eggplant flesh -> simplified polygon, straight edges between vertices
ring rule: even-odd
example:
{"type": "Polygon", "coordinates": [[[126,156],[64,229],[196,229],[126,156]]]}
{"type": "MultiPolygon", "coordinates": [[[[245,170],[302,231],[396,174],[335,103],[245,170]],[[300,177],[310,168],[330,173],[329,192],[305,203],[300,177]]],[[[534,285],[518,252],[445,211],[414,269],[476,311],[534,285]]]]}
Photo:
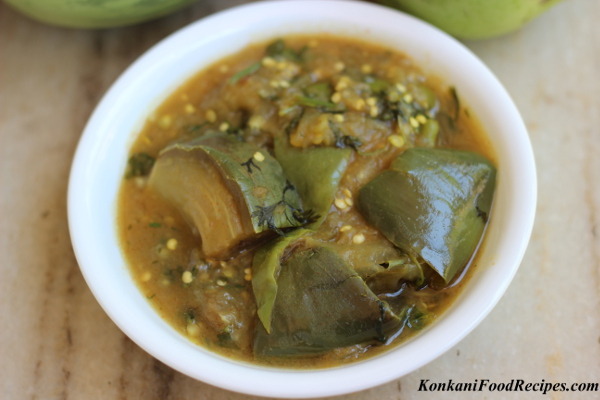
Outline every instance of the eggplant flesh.
{"type": "Polygon", "coordinates": [[[420,257],[447,282],[451,281],[470,260],[481,239],[491,208],[495,185],[496,168],[480,154],[459,150],[423,148],[413,148],[404,152],[393,161],[389,170],[384,171],[360,189],[358,197],[358,207],[364,218],[395,245],[409,254],[420,257]]]}
{"type": "Polygon", "coordinates": [[[270,231],[281,233],[286,229],[300,226],[304,222],[297,216],[302,214],[300,198],[287,180],[279,163],[265,150],[227,135],[217,133],[170,145],[159,154],[149,179],[149,185],[177,208],[199,234],[202,240],[202,249],[207,258],[226,259],[237,249],[270,231]]]}

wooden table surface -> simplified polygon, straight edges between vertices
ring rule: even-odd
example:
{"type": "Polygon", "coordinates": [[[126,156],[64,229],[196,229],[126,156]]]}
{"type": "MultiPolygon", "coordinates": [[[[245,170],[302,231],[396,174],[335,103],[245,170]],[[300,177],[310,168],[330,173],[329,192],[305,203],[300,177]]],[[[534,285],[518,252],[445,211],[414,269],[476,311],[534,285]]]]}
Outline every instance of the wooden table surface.
{"type": "MultiPolygon", "coordinates": [[[[166,18],[132,27],[100,31],[71,30],[46,26],[29,20],[0,3],[0,399],[248,399],[252,397],[218,389],[184,376],[152,358],[124,336],[99,307],[83,279],[72,251],[66,218],[66,194],[71,160],[82,129],[94,106],[118,75],[136,58],[156,42],[186,24],[217,11],[246,2],[234,0],[204,1],[166,18]]],[[[600,2],[596,0],[566,0],[518,32],[497,39],[466,43],[496,73],[516,102],[528,127],[536,156],[539,184],[538,212],[530,245],[515,280],[492,313],[464,340],[430,364],[401,379],[345,398],[352,399],[567,399],[600,399],[600,393],[551,392],[545,396],[538,392],[419,393],[420,380],[466,382],[484,379],[499,383],[521,378],[527,382],[600,382],[600,25],[600,2]]]]}

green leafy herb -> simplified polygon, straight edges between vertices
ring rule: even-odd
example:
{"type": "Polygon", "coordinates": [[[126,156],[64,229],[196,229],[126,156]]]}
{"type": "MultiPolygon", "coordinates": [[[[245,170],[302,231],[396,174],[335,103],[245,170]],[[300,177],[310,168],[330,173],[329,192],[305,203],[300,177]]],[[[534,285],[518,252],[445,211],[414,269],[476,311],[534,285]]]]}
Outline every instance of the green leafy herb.
{"type": "Polygon", "coordinates": [[[361,146],[362,142],[357,138],[352,136],[347,135],[344,135],[336,137],[336,141],[335,143],[336,147],[341,148],[345,148],[349,147],[355,150],[356,150],[361,146]]]}
{"type": "Polygon", "coordinates": [[[332,87],[328,82],[320,81],[307,86],[304,90],[305,95],[313,99],[318,99],[322,100],[327,101],[331,98],[332,92],[332,87]]]}
{"type": "Polygon", "coordinates": [[[256,62],[239,71],[230,78],[229,81],[230,84],[234,84],[246,77],[253,74],[259,70],[261,66],[261,62],[256,62]]]}
{"type": "Polygon", "coordinates": [[[339,109],[338,105],[328,100],[317,98],[310,97],[306,96],[298,96],[297,99],[298,104],[302,106],[316,108],[320,109],[325,112],[328,111],[334,111],[339,109]]]}
{"type": "Polygon", "coordinates": [[[285,42],[281,39],[277,39],[266,47],[266,55],[270,57],[287,59],[294,62],[301,62],[306,48],[302,49],[298,52],[286,46],[285,42]]]}
{"type": "Polygon", "coordinates": [[[285,43],[283,39],[278,39],[273,42],[267,46],[266,50],[266,54],[269,56],[276,56],[282,54],[286,47],[285,43]]]}
{"type": "Polygon", "coordinates": [[[390,87],[390,83],[388,81],[378,78],[372,76],[368,76],[365,80],[365,81],[369,86],[370,90],[375,94],[379,94],[378,95],[383,93],[390,87]]]}
{"type": "Polygon", "coordinates": [[[460,101],[456,88],[453,86],[449,88],[449,90],[450,96],[452,100],[454,109],[454,120],[458,119],[459,114],[460,110],[460,101]]]}
{"type": "Polygon", "coordinates": [[[184,127],[184,128],[187,133],[197,133],[202,129],[208,125],[208,123],[200,123],[202,124],[198,124],[188,125],[184,127]]]}
{"type": "Polygon", "coordinates": [[[278,228],[274,222],[274,218],[275,210],[282,207],[282,202],[280,202],[267,206],[257,206],[251,215],[253,218],[257,218],[256,226],[265,227],[268,229],[272,230],[278,234],[283,236],[284,234],[282,230],[278,228]]]}
{"type": "Polygon", "coordinates": [[[257,225],[266,227],[281,236],[285,236],[285,232],[276,225],[276,216],[281,214],[285,215],[290,225],[295,228],[305,226],[315,221],[319,216],[314,211],[309,209],[305,210],[300,207],[294,205],[297,195],[296,188],[287,180],[286,185],[283,190],[282,199],[278,202],[268,206],[258,206],[253,212],[251,216],[258,219],[257,225]],[[291,201],[286,200],[286,193],[291,191],[291,201]]]}
{"type": "Polygon", "coordinates": [[[380,112],[376,118],[382,121],[388,121],[395,120],[398,116],[397,103],[390,101],[385,94],[379,94],[378,97],[378,105],[380,112]]]}
{"type": "Polygon", "coordinates": [[[357,150],[363,143],[356,137],[348,135],[343,134],[341,130],[333,121],[329,120],[329,124],[330,128],[334,135],[335,139],[335,146],[338,148],[351,148],[357,150]]]}
{"type": "Polygon", "coordinates": [[[293,213],[293,217],[302,225],[300,226],[305,226],[311,224],[316,221],[321,217],[319,214],[315,213],[313,209],[309,209],[307,210],[295,210],[293,213]]]}
{"type": "Polygon", "coordinates": [[[183,312],[183,316],[187,324],[188,323],[195,323],[196,321],[196,310],[192,307],[187,307],[183,312]]]}
{"type": "Polygon", "coordinates": [[[420,330],[424,328],[427,324],[430,318],[430,315],[422,311],[415,306],[413,306],[408,310],[406,322],[407,326],[412,329],[416,330],[420,330]]]}
{"type": "Polygon", "coordinates": [[[127,178],[142,176],[147,176],[151,171],[155,161],[155,158],[144,152],[140,152],[132,155],[128,161],[128,167],[125,176],[127,178]]]}
{"type": "Polygon", "coordinates": [[[168,280],[171,282],[176,282],[177,280],[182,281],[178,278],[180,278],[184,270],[182,266],[179,266],[171,268],[168,267],[163,270],[163,276],[168,280]]]}
{"type": "Polygon", "coordinates": [[[304,95],[299,95],[297,98],[297,102],[300,106],[316,108],[324,112],[343,112],[345,107],[341,104],[337,104],[330,101],[333,90],[329,82],[320,81],[306,86],[303,90],[304,95]]]}
{"type": "Polygon", "coordinates": [[[222,347],[232,347],[234,344],[232,340],[232,337],[233,327],[229,325],[224,330],[217,334],[217,337],[218,345],[222,347]]]}
{"type": "Polygon", "coordinates": [[[299,112],[294,116],[286,127],[285,130],[286,135],[288,135],[288,136],[296,130],[304,114],[305,110],[304,108],[301,108],[299,112]]]}
{"type": "Polygon", "coordinates": [[[338,105],[328,100],[318,99],[320,98],[314,98],[306,96],[298,96],[297,100],[299,105],[307,107],[319,108],[325,111],[338,109],[338,105]]]}
{"type": "Polygon", "coordinates": [[[149,227],[154,228],[159,228],[163,225],[161,223],[157,222],[152,222],[148,224],[149,227]]]}
{"type": "Polygon", "coordinates": [[[412,84],[411,87],[411,93],[413,97],[413,105],[421,112],[427,111],[427,112],[435,110],[438,104],[438,100],[435,92],[428,87],[423,84],[412,84]]]}
{"type": "Polygon", "coordinates": [[[254,158],[255,157],[250,157],[248,160],[240,164],[245,167],[246,167],[248,173],[251,174],[253,173],[253,168],[259,171],[261,171],[260,167],[255,163],[254,158]]]}

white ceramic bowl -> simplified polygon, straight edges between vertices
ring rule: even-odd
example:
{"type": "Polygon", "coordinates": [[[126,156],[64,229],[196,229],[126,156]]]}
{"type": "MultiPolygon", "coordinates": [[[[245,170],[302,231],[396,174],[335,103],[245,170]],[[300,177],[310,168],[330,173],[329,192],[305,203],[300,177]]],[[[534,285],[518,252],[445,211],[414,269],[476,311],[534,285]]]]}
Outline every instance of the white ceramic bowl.
{"type": "Polygon", "coordinates": [[[534,159],[525,126],[509,95],[490,71],[465,47],[444,33],[400,12],[366,3],[347,1],[293,1],[261,2],[235,8],[207,17],[177,32],[156,45],[129,67],[105,95],[86,126],[73,162],[68,193],[69,223],[75,253],[86,281],[102,307],[123,332],[149,353],[172,368],[199,380],[230,390],[256,395],[293,398],[335,395],[356,391],[394,380],[426,364],[452,347],[478,325],[502,296],[518,268],[529,240],[534,218],[536,198],[536,180],[534,159]],[[425,71],[439,76],[456,87],[461,98],[481,121],[488,134],[499,161],[497,189],[486,240],[476,272],[452,307],[428,329],[412,340],[377,357],[345,366],[330,369],[303,371],[267,368],[229,360],[194,345],[179,334],[160,318],[134,284],[120,250],[115,226],[117,193],[126,164],[128,150],[148,114],[170,93],[198,70],[254,42],[260,42],[287,34],[320,32],[343,35],[383,44],[409,54],[425,71]]]}

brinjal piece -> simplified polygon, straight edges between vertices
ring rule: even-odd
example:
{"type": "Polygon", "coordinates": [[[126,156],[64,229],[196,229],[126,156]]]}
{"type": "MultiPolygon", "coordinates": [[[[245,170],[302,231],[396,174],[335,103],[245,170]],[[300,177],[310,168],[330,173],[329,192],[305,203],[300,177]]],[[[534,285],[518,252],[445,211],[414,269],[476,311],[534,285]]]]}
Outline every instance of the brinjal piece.
{"type": "Polygon", "coordinates": [[[359,210],[369,223],[381,231],[386,238],[408,254],[421,257],[447,282],[451,281],[470,259],[479,243],[490,211],[495,185],[496,168],[484,157],[473,152],[445,149],[413,148],[406,151],[396,158],[389,169],[379,174],[359,191],[358,200],[359,210]]]}
{"type": "MultiPolygon", "coordinates": [[[[301,198],[305,209],[312,211],[314,215],[320,216],[317,222],[322,222],[328,213],[335,196],[336,191],[349,163],[353,151],[348,148],[343,149],[331,147],[319,147],[299,148],[293,147],[283,138],[277,138],[275,144],[275,156],[280,163],[289,181],[293,184],[301,198]]],[[[319,225],[315,224],[313,228],[319,225]]]]}
{"type": "Polygon", "coordinates": [[[405,255],[378,265],[379,268],[364,278],[367,284],[372,291],[378,295],[385,294],[390,294],[398,291],[405,282],[411,282],[417,286],[422,285],[425,279],[422,266],[415,260],[407,255],[405,255]]]}
{"type": "Polygon", "coordinates": [[[225,258],[241,245],[257,238],[261,233],[271,230],[280,233],[285,229],[300,226],[301,222],[295,217],[302,211],[300,199],[293,187],[289,185],[279,163],[265,150],[225,134],[216,133],[203,136],[189,141],[172,144],[161,151],[150,176],[149,185],[177,208],[201,236],[203,253],[208,257],[225,258]]]}
{"type": "Polygon", "coordinates": [[[215,279],[210,281],[200,283],[192,287],[197,310],[196,317],[211,331],[213,340],[217,339],[217,343],[224,347],[232,347],[240,349],[251,349],[252,341],[253,313],[248,311],[254,308],[251,297],[245,295],[244,285],[228,282],[223,286],[219,285],[220,279],[215,279]]]}
{"type": "Polygon", "coordinates": [[[270,333],[271,327],[271,320],[273,308],[278,289],[277,281],[281,267],[281,260],[289,247],[296,241],[303,237],[308,235],[311,231],[304,229],[299,229],[290,233],[285,236],[269,242],[257,250],[253,258],[252,267],[252,286],[257,308],[257,314],[266,331],[270,333]]]}
{"type": "Polygon", "coordinates": [[[379,299],[368,287],[365,283],[335,252],[326,247],[297,247],[282,264],[277,283],[279,287],[274,305],[271,326],[271,333],[267,333],[262,325],[258,324],[254,347],[256,356],[300,356],[361,343],[385,343],[402,325],[402,321],[392,312],[387,303],[379,299]]]}
{"type": "Polygon", "coordinates": [[[413,286],[420,287],[424,281],[424,269],[425,265],[400,250],[390,242],[386,240],[378,240],[376,241],[367,241],[359,245],[335,243],[328,242],[327,245],[362,278],[376,295],[396,292],[402,288],[406,282],[413,286]]]}

